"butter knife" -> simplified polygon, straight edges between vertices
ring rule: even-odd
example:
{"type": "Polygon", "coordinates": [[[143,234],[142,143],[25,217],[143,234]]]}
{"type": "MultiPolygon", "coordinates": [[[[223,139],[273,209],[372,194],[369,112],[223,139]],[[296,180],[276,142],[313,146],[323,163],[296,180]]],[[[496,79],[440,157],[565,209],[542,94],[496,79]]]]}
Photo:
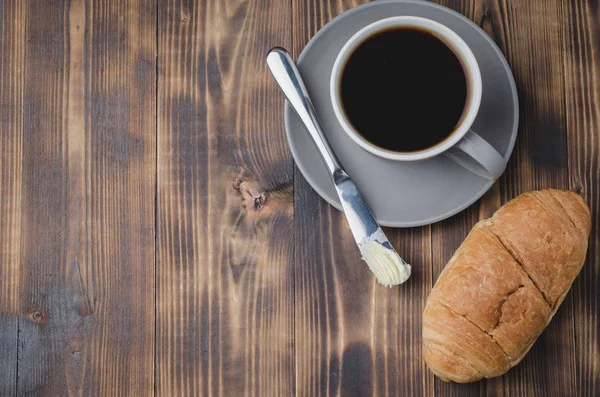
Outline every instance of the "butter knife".
{"type": "Polygon", "coordinates": [[[296,65],[288,52],[280,47],[274,47],[267,55],[267,64],[276,81],[284,93],[288,101],[300,118],[315,144],[325,164],[334,184],[352,233],[361,253],[362,257],[382,285],[389,286],[401,284],[410,277],[411,267],[398,254],[389,241],[353,182],[342,166],[323,133],[311,100],[296,65]]]}

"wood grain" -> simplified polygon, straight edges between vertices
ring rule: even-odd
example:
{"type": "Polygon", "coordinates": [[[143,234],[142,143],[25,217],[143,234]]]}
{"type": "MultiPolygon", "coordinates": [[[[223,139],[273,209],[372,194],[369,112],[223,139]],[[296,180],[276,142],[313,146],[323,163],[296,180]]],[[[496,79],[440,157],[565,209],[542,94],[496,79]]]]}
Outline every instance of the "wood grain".
{"type": "MultiPolygon", "coordinates": [[[[427,370],[421,357],[421,316],[425,300],[432,286],[430,232],[430,227],[407,229],[387,229],[386,232],[392,243],[414,267],[410,282],[400,288],[387,288],[380,286],[362,260],[343,214],[323,201],[310,187],[297,170],[295,180],[295,215],[296,275],[295,300],[297,396],[412,396],[433,395],[433,375],[427,370]]],[[[312,35],[336,15],[358,4],[349,2],[324,1],[315,3],[295,1],[293,18],[294,34],[294,55],[298,54],[312,35]]]]}
{"type": "Polygon", "coordinates": [[[391,242],[413,266],[411,281],[402,288],[386,288],[377,284],[372,274],[361,260],[347,224],[342,214],[319,198],[303,179],[297,178],[295,186],[296,277],[296,326],[297,396],[389,396],[404,395],[408,396],[431,395],[433,387],[433,377],[427,371],[421,358],[421,334],[419,326],[424,302],[431,285],[429,227],[403,230],[386,229],[391,242]]]}
{"type": "Polygon", "coordinates": [[[22,3],[0,2],[0,347],[3,359],[0,368],[0,395],[14,395],[16,391],[17,349],[18,330],[20,250],[21,224],[21,209],[23,114],[23,90],[25,66],[25,8],[22,3]]]}
{"type": "MultiPolygon", "coordinates": [[[[520,98],[520,127],[516,146],[506,171],[496,187],[496,195],[493,190],[478,204],[482,209],[478,212],[473,208],[434,228],[433,246],[442,245],[444,253],[434,261],[436,277],[473,224],[482,217],[488,217],[497,206],[526,191],[548,187],[568,188],[567,148],[565,138],[566,132],[564,98],[565,92],[562,59],[562,1],[552,1],[541,3],[533,1],[522,1],[517,4],[500,1],[446,1],[442,3],[464,13],[485,29],[496,42],[507,58],[514,74],[520,98]],[[489,205],[490,193],[496,205],[489,205]],[[518,39],[527,36],[527,40],[518,39]]],[[[464,395],[465,391],[480,395],[532,396],[537,395],[576,395],[574,354],[572,297],[569,295],[547,330],[540,337],[522,363],[502,377],[466,386],[442,383],[436,380],[436,395],[464,395]]]]}
{"type": "MultiPolygon", "coordinates": [[[[467,235],[474,224],[481,219],[490,216],[499,206],[500,185],[497,181],[488,193],[477,202],[465,210],[447,220],[433,224],[431,228],[432,239],[431,243],[432,252],[433,279],[434,283],[449,260],[467,235]]],[[[496,42],[498,41],[491,26],[490,18],[486,15],[488,11],[481,0],[466,0],[462,1],[452,0],[441,0],[435,2],[452,9],[468,17],[485,30],[496,42]]],[[[455,396],[486,395],[485,381],[471,384],[461,385],[443,382],[435,377],[435,396],[455,396]]]]}
{"type": "MultiPolygon", "coordinates": [[[[496,188],[500,193],[500,199],[491,191],[495,201],[500,204],[525,191],[546,187],[566,188],[566,148],[563,141],[564,124],[559,121],[565,117],[562,96],[563,88],[560,59],[554,55],[560,53],[560,27],[555,26],[553,21],[560,20],[560,4],[556,2],[542,5],[526,1],[510,6],[503,2],[486,1],[451,4],[483,27],[496,42],[507,57],[516,79],[521,104],[520,126],[518,142],[506,172],[496,188]],[[544,17],[536,20],[531,16],[543,13],[544,17]],[[518,35],[525,35],[529,40],[517,40],[518,35]]],[[[501,378],[484,381],[467,386],[472,393],[491,395],[521,395],[525,396],[538,395],[545,384],[553,384],[544,395],[572,395],[575,389],[572,380],[574,376],[572,327],[568,317],[572,317],[571,303],[567,300],[553,323],[537,342],[533,349],[537,354],[530,353],[520,365],[501,378]],[[554,358],[559,365],[544,365],[549,358],[544,356],[550,352],[556,352],[559,356],[554,358]]],[[[460,214],[471,219],[461,225],[463,237],[478,219],[489,216],[496,205],[488,206],[476,216],[476,212],[460,214]]],[[[463,395],[465,390],[462,386],[437,382],[438,395],[463,395]]],[[[447,244],[447,235],[456,236],[456,229],[451,233],[444,233],[444,224],[458,222],[453,219],[440,225],[439,233],[434,233],[434,247],[437,236],[447,244]]],[[[452,246],[439,261],[433,262],[437,269],[436,277],[456,248],[452,246]]],[[[452,245],[460,244],[462,238],[452,245]]],[[[480,203],[488,202],[486,198],[480,203]]]]}
{"type": "Polygon", "coordinates": [[[567,21],[564,31],[564,64],[566,120],[569,168],[569,181],[571,189],[581,193],[590,206],[592,213],[592,228],[586,262],[580,275],[573,285],[575,339],[576,387],[581,394],[587,396],[600,396],[600,323],[599,319],[600,303],[600,7],[598,2],[587,2],[579,1],[564,3],[564,20],[567,21]]]}
{"type": "Polygon", "coordinates": [[[477,204],[447,220],[428,227],[385,231],[413,267],[412,281],[401,288],[386,289],[378,285],[360,258],[343,215],[317,196],[293,165],[283,131],[283,97],[266,69],[264,54],[275,44],[291,49],[295,57],[314,34],[332,18],[364,0],[180,0],[49,0],[0,0],[0,350],[0,395],[60,396],[65,395],[330,396],[599,396],[600,388],[600,7],[597,1],[573,0],[436,0],[475,21],[495,40],[513,69],[521,102],[519,139],[505,174],[477,204]],[[446,384],[433,377],[421,358],[421,313],[432,284],[473,225],[519,193],[544,187],[567,188],[580,192],[592,208],[593,223],[587,262],[562,307],[522,363],[502,377],[466,385],[446,384]]]}
{"type": "Polygon", "coordinates": [[[276,45],[290,45],[290,3],[273,0],[236,1],[169,1],[160,3],[159,18],[158,196],[157,379],[158,395],[231,396],[285,396],[294,394],[294,289],[293,246],[292,163],[283,132],[282,101],[263,61],[268,49],[276,45]]]}
{"type": "Polygon", "coordinates": [[[151,395],[153,391],[154,299],[154,264],[155,98],[156,3],[132,0],[128,2],[97,1],[45,2],[30,1],[26,5],[27,25],[26,67],[24,95],[22,233],[19,303],[20,307],[17,395],[151,395]]]}
{"type": "MultiPolygon", "coordinates": [[[[503,203],[526,191],[548,187],[568,189],[568,168],[567,157],[565,97],[562,36],[564,27],[563,1],[534,2],[525,1],[518,5],[501,2],[494,4],[495,24],[500,46],[513,70],[520,98],[520,128],[516,146],[505,176],[501,183],[501,198],[503,203]],[[521,41],[520,37],[529,37],[521,41]]],[[[504,377],[488,382],[489,393],[520,396],[554,396],[577,395],[574,336],[573,323],[573,293],[567,297],[549,325],[536,342],[524,360],[504,377]]]]}

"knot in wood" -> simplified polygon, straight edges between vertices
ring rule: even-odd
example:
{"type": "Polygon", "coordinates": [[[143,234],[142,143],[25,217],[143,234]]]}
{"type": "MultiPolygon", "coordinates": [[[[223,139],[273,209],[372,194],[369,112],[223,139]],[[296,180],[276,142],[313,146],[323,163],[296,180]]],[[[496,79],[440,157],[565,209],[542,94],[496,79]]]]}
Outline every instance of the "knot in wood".
{"type": "Polygon", "coordinates": [[[46,315],[45,314],[42,310],[38,309],[35,309],[29,313],[29,316],[32,321],[38,324],[42,324],[45,323],[46,319],[46,315]]]}

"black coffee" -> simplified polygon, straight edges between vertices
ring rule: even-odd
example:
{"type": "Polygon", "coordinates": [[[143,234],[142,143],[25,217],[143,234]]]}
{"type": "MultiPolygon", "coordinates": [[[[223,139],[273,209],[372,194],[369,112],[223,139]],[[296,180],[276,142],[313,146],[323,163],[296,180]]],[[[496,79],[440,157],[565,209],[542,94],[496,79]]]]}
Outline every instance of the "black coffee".
{"type": "Polygon", "coordinates": [[[467,97],[467,80],[459,59],[445,44],[432,34],[416,28],[395,28],[378,33],[368,38],[358,46],[350,56],[342,72],[340,91],[344,112],[351,123],[366,140],[383,149],[400,152],[410,152],[419,151],[435,145],[450,136],[462,117],[467,97]]]}

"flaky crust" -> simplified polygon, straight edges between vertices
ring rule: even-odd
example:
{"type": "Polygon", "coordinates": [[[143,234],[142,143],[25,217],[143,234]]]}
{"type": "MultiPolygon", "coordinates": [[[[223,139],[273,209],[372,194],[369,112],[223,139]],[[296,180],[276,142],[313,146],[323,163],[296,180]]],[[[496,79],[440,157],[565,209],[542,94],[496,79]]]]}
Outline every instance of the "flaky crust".
{"type": "Polygon", "coordinates": [[[442,272],[427,301],[423,316],[423,354],[428,367],[442,379],[463,383],[501,375],[521,360],[550,321],[584,263],[591,224],[589,208],[581,198],[573,192],[554,190],[543,190],[523,194],[501,207],[492,218],[479,222],[472,230],[442,272]]]}

